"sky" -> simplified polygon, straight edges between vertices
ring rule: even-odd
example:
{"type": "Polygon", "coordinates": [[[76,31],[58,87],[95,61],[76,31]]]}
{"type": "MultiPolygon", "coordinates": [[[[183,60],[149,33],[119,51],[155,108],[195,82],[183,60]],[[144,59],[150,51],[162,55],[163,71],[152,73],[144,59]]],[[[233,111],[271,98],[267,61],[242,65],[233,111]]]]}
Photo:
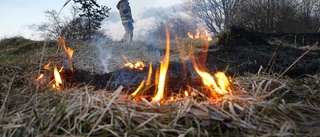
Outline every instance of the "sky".
{"type": "MultiPolygon", "coordinates": [[[[22,36],[26,38],[36,40],[41,39],[35,30],[29,28],[34,24],[40,24],[43,22],[49,22],[45,16],[44,11],[50,10],[54,10],[59,11],[63,6],[67,0],[0,0],[0,39],[4,38],[8,38],[16,36],[22,36]]],[[[135,26],[134,34],[140,32],[145,29],[147,25],[151,22],[156,20],[157,16],[166,12],[169,12],[174,9],[173,7],[182,3],[185,0],[129,0],[131,7],[133,17],[135,21],[134,28],[135,26]]],[[[102,28],[107,31],[106,34],[111,35],[114,40],[119,40],[122,36],[124,34],[124,30],[120,20],[118,12],[116,6],[119,0],[97,0],[100,5],[104,5],[112,9],[111,10],[109,16],[103,23],[102,28]]],[[[73,3],[72,0],[67,6],[63,8],[60,15],[64,15],[68,16],[68,13],[70,13],[70,8],[73,3]]],[[[135,37],[139,37],[136,34],[135,37]]]]}

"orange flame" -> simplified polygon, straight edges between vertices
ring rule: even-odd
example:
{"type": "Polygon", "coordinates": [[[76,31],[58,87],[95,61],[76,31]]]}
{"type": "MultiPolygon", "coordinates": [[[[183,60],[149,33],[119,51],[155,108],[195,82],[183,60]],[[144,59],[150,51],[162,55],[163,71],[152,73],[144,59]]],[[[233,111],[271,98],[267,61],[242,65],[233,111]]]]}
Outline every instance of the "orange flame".
{"type": "Polygon", "coordinates": [[[226,93],[231,92],[230,84],[228,79],[224,73],[222,72],[217,72],[215,75],[217,80],[217,84],[216,81],[214,79],[208,72],[202,71],[199,69],[194,59],[193,64],[194,62],[194,67],[196,71],[200,76],[202,79],[203,84],[208,87],[209,87],[210,90],[212,95],[216,95],[214,94],[217,93],[221,95],[228,94],[226,93]]]}
{"type": "Polygon", "coordinates": [[[73,59],[72,58],[74,51],[74,50],[66,46],[64,37],[61,37],[60,39],[61,45],[66,53],[67,53],[68,56],[70,61],[69,64],[70,62],[70,70],[73,71],[73,68],[71,64],[72,64],[73,59]]]}
{"type": "Polygon", "coordinates": [[[140,90],[141,92],[142,87],[143,88],[145,81],[144,79],[140,84],[138,88],[131,94],[131,96],[136,97],[138,94],[140,90]]]}
{"type": "Polygon", "coordinates": [[[53,87],[59,90],[60,88],[61,90],[60,84],[62,84],[62,80],[58,70],[56,66],[54,66],[54,77],[55,85],[54,83],[53,87]]]}
{"type": "Polygon", "coordinates": [[[162,99],[163,99],[164,94],[165,82],[167,72],[169,64],[170,54],[170,36],[168,28],[166,26],[166,50],[164,58],[163,58],[160,66],[159,79],[156,79],[156,81],[159,80],[158,84],[158,90],[156,94],[152,99],[152,102],[158,102],[162,99]]]}
{"type": "Polygon", "coordinates": [[[72,57],[74,52],[74,50],[68,47],[66,47],[65,41],[64,37],[61,37],[61,43],[63,48],[66,52],[70,60],[71,61],[72,61],[72,57]]]}
{"type": "Polygon", "coordinates": [[[146,87],[151,84],[152,69],[152,64],[150,61],[150,65],[147,78],[147,81],[143,80],[140,84],[138,88],[130,95],[133,97],[137,97],[135,96],[139,95],[139,93],[144,86],[145,84],[146,87]]]}
{"type": "Polygon", "coordinates": [[[127,60],[127,59],[124,55],[123,58],[127,61],[125,62],[128,62],[123,65],[132,69],[134,69],[143,70],[145,66],[143,62],[142,61],[138,61],[134,64],[133,64],[127,60]]]}
{"type": "Polygon", "coordinates": [[[210,35],[207,30],[204,30],[205,34],[203,35],[201,35],[201,31],[198,29],[196,29],[196,31],[194,35],[189,32],[186,34],[190,37],[188,38],[195,39],[200,39],[201,38],[208,41],[212,41],[212,37],[210,35]]]}

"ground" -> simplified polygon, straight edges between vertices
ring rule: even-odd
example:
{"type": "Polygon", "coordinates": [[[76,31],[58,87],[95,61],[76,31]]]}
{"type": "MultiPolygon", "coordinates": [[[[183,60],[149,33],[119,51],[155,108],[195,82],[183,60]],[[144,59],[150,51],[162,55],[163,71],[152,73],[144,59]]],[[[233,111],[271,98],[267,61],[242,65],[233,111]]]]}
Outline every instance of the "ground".
{"type": "MultiPolygon", "coordinates": [[[[313,75],[319,73],[320,69],[320,49],[316,41],[320,39],[320,34],[270,34],[249,32],[243,29],[235,28],[231,28],[217,37],[219,41],[209,43],[208,50],[203,50],[206,44],[202,41],[194,41],[186,40],[182,42],[185,46],[184,49],[189,49],[189,47],[193,47],[196,54],[197,62],[206,62],[206,70],[212,74],[218,71],[224,71],[228,76],[237,77],[260,73],[263,74],[274,75],[280,77],[301,78],[307,75],[313,75]],[[311,47],[312,50],[308,51],[311,47]]],[[[165,51],[165,43],[159,43],[137,42],[132,44],[114,43],[113,44],[105,43],[104,51],[111,51],[107,60],[109,71],[102,71],[106,68],[98,67],[101,60],[94,61],[90,68],[95,68],[94,73],[85,68],[81,61],[75,61],[79,73],[82,73],[74,81],[89,82],[99,88],[105,88],[107,80],[111,87],[121,85],[127,88],[132,87],[137,87],[140,83],[147,75],[148,66],[144,71],[131,70],[122,66],[126,62],[123,58],[124,54],[128,60],[132,62],[140,60],[146,63],[153,62],[153,72],[158,68],[165,51]]],[[[177,83],[175,79],[189,79],[189,82],[197,84],[194,80],[198,78],[194,70],[191,58],[185,60],[180,56],[179,45],[176,41],[171,41],[170,59],[171,61],[169,66],[168,79],[172,79],[173,83],[167,82],[176,85],[185,85],[185,81],[180,81],[183,83],[177,83]]],[[[80,56],[77,60],[87,60],[88,56],[80,56]]],[[[184,50],[184,54],[188,54],[190,50],[184,50]]]]}

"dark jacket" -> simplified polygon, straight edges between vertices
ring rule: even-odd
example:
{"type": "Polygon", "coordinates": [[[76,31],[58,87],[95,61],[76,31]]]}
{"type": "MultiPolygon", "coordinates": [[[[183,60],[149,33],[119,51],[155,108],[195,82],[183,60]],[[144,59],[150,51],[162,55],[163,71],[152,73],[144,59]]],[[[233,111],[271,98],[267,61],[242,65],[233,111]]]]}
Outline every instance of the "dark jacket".
{"type": "Polygon", "coordinates": [[[120,0],[117,5],[117,10],[118,8],[121,17],[121,21],[124,22],[134,22],[131,14],[131,8],[130,8],[128,0],[120,0]]]}

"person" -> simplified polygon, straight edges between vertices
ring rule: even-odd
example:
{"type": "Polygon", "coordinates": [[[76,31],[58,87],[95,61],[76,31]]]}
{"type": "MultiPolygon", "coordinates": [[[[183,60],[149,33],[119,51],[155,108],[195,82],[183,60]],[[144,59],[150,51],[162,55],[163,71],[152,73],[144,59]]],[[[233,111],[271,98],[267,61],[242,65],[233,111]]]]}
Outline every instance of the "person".
{"type": "Polygon", "coordinates": [[[117,5],[117,9],[119,10],[121,20],[123,25],[125,29],[125,33],[122,39],[120,40],[128,43],[132,42],[133,35],[133,31],[134,29],[133,24],[134,20],[133,20],[131,12],[131,8],[130,8],[128,0],[120,0],[117,5]]]}

